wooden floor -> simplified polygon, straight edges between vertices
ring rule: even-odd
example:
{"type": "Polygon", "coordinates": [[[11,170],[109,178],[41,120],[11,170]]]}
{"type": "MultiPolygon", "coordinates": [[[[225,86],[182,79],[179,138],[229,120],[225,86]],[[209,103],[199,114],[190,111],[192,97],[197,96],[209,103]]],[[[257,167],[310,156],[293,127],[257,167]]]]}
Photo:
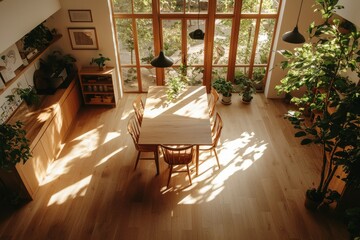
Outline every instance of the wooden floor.
{"type": "Polygon", "coordinates": [[[136,171],[133,170],[136,153],[130,137],[127,133],[126,127],[129,116],[133,113],[131,104],[137,95],[128,93],[115,108],[85,108],[78,114],[78,120],[69,134],[59,157],[52,165],[34,200],[15,212],[2,210],[0,226],[0,239],[72,239],[76,240],[89,239],[107,240],[112,239],[203,239],[207,240],[232,239],[314,239],[339,240],[348,238],[348,234],[342,221],[327,214],[311,213],[303,207],[305,190],[318,181],[319,166],[313,163],[321,159],[315,148],[301,146],[293,136],[294,131],[291,126],[283,117],[287,106],[280,100],[266,100],[262,94],[257,94],[250,105],[241,104],[238,96],[234,96],[232,105],[226,107],[218,102],[217,107],[224,121],[224,127],[218,152],[220,158],[221,170],[217,168],[215,157],[206,152],[200,154],[200,163],[199,176],[195,176],[194,165],[192,175],[193,183],[190,187],[186,174],[175,175],[171,180],[170,189],[166,189],[168,169],[161,157],[160,162],[160,176],[155,176],[156,171],[154,162],[141,161],[136,171]]]}

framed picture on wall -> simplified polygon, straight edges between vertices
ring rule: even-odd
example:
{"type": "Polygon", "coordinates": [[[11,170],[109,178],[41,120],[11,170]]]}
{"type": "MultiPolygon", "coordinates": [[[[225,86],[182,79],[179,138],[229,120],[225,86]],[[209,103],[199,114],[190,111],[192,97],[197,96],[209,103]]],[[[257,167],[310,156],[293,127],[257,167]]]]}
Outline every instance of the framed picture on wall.
{"type": "Polygon", "coordinates": [[[72,48],[72,49],[77,50],[94,50],[98,49],[98,43],[97,38],[96,31],[94,27],[91,27],[87,28],[68,28],[68,32],[72,48]]]}
{"type": "Polygon", "coordinates": [[[68,10],[69,16],[69,18],[71,22],[93,22],[91,11],[92,10],[84,9],[85,10],[79,9],[70,9],[68,10]]]}

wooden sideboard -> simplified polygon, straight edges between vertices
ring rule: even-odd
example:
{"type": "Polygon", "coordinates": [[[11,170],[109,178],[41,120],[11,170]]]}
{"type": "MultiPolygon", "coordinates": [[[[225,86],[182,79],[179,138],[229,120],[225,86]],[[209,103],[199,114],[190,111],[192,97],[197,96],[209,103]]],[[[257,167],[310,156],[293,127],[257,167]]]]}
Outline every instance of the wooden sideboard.
{"type": "Polygon", "coordinates": [[[57,156],[61,149],[61,144],[64,140],[69,129],[72,123],[75,118],[81,104],[81,97],[79,90],[78,82],[75,77],[66,89],[58,89],[54,95],[42,96],[41,106],[36,109],[28,108],[23,102],[14,114],[8,121],[8,123],[14,123],[19,120],[24,123],[24,128],[27,132],[26,137],[29,139],[32,156],[25,164],[19,163],[16,166],[17,172],[14,174],[19,176],[22,186],[17,186],[21,196],[28,196],[33,199],[43,179],[45,178],[48,166],[57,156]],[[20,192],[26,189],[26,193],[20,192]]]}

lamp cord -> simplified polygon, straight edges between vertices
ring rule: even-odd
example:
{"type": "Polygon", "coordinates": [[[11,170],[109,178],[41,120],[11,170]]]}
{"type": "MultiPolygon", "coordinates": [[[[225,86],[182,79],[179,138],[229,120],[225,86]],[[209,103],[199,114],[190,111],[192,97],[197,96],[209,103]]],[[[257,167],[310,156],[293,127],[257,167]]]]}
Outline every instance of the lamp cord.
{"type": "Polygon", "coordinates": [[[301,13],[303,2],[303,0],[301,2],[299,13],[297,19],[296,26],[298,26],[299,18],[301,13]]]}

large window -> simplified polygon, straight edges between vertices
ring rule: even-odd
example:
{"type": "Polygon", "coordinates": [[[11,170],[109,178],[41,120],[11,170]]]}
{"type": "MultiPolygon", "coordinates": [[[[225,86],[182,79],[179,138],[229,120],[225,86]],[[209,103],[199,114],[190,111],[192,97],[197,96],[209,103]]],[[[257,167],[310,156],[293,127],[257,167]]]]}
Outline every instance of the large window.
{"type": "Polygon", "coordinates": [[[146,92],[149,85],[162,85],[170,77],[176,75],[186,75],[191,85],[203,85],[210,86],[212,80],[221,76],[232,82],[237,73],[245,74],[254,79],[265,79],[268,67],[268,61],[270,57],[273,37],[278,17],[278,11],[281,0],[185,0],[113,0],[113,14],[117,36],[120,67],[125,92],[146,92]],[[174,60],[174,64],[171,68],[157,69],[150,65],[151,60],[162,50],[165,54],[174,60]],[[205,40],[194,40],[189,37],[189,33],[199,28],[205,32],[205,40]]]}

